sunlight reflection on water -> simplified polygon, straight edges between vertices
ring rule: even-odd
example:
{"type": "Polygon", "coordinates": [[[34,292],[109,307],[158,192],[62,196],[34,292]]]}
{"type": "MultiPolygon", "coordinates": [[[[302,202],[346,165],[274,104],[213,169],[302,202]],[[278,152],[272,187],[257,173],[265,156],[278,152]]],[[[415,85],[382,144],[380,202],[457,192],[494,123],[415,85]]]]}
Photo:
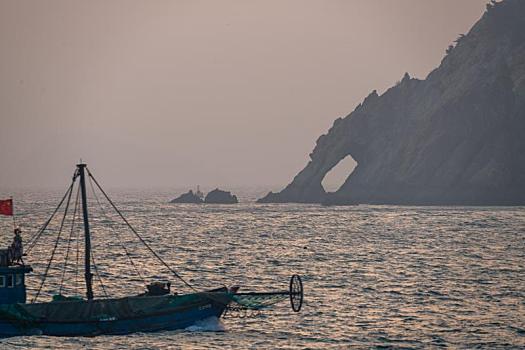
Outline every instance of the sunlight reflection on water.
{"type": "MultiPolygon", "coordinates": [[[[214,331],[199,330],[82,338],[20,337],[0,341],[0,348],[19,349],[47,348],[60,349],[81,348],[100,349],[233,348],[311,348],[384,347],[424,348],[445,346],[458,347],[525,347],[525,211],[521,208],[404,207],[380,206],[326,207],[312,205],[259,205],[247,202],[232,206],[208,205],[173,205],[167,203],[172,193],[160,191],[110,192],[128,219],[159,254],[193,284],[203,288],[237,284],[248,290],[286,289],[289,277],[294,273],[302,274],[305,287],[305,304],[300,314],[294,314],[287,304],[253,319],[223,319],[214,331]]],[[[114,234],[117,229],[146,279],[169,278],[165,270],[151,258],[141,259],[148,254],[121,224],[111,223],[117,217],[104,218],[94,205],[92,212],[93,245],[97,264],[108,290],[114,295],[128,295],[143,292],[142,281],[136,275],[114,234]]],[[[27,239],[49,215],[60,194],[22,192],[15,196],[21,224],[27,239]]],[[[36,269],[27,282],[31,287],[29,299],[33,294],[57,236],[55,230],[46,235],[27,259],[36,269]]],[[[39,300],[46,300],[59,289],[61,267],[66,251],[69,231],[65,230],[62,244],[55,258],[56,264],[39,300]]],[[[67,295],[82,293],[82,270],[76,279],[76,245],[74,232],[64,290],[67,295]]],[[[11,222],[4,218],[0,222],[2,232],[11,232],[11,222]]],[[[239,193],[241,199],[257,197],[252,192],[239,193]]],[[[103,296],[100,286],[95,280],[95,295],[103,296]]],[[[2,246],[7,244],[10,234],[3,233],[2,246]]],[[[171,277],[174,288],[185,289],[171,277]]]]}

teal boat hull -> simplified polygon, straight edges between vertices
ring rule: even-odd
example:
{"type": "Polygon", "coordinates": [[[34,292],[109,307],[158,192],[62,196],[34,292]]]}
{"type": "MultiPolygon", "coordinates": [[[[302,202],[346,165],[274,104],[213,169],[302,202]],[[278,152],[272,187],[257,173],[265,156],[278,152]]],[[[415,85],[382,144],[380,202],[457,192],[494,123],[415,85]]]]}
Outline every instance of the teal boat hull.
{"type": "Polygon", "coordinates": [[[100,301],[100,305],[96,305],[97,301],[71,301],[34,304],[0,305],[0,337],[8,337],[29,335],[72,336],[120,335],[138,332],[150,332],[174,330],[187,328],[199,321],[212,317],[220,318],[231,300],[228,291],[221,292],[195,293],[181,296],[143,297],[126,298],[100,301]],[[140,309],[140,305],[150,302],[143,298],[165,298],[150,301],[157,304],[154,307],[140,309]],[[80,316],[87,313],[90,317],[70,317],[78,308],[80,316]],[[112,310],[112,308],[125,307],[121,305],[126,305],[127,310],[112,310]],[[63,316],[61,310],[66,310],[67,315],[63,316]],[[106,309],[102,314],[101,309],[106,309]]]}

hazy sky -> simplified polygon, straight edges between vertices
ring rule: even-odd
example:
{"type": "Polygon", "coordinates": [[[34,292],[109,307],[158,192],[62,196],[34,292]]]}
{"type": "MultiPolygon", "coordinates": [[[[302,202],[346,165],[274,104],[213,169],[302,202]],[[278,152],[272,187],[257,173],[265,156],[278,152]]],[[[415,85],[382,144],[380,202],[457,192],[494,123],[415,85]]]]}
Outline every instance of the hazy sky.
{"type": "Polygon", "coordinates": [[[422,79],[440,62],[446,48],[461,33],[465,33],[484,11],[486,0],[439,0],[199,1],[40,1],[0,0],[0,187],[49,186],[66,185],[77,161],[82,157],[106,186],[265,185],[286,185],[305,164],[318,136],[326,132],[335,118],[347,115],[373,88],[381,92],[402,78],[405,71],[422,79]]]}

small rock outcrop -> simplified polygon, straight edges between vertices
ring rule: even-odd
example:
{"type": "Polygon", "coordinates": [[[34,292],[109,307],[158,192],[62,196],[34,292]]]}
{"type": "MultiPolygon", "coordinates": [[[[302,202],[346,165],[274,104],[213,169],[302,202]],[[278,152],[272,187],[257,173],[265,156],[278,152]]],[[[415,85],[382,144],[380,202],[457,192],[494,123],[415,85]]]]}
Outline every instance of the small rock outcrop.
{"type": "Polygon", "coordinates": [[[203,203],[203,201],[201,197],[193,192],[194,191],[190,190],[189,191],[170,201],[170,203],[188,203],[199,204],[203,203]]]}
{"type": "Polygon", "coordinates": [[[204,203],[215,204],[234,204],[238,203],[238,200],[236,196],[231,194],[231,192],[223,191],[217,188],[207,194],[204,200],[204,203]]]}
{"type": "Polygon", "coordinates": [[[474,205],[525,205],[525,0],[505,0],[500,2],[493,1],[486,6],[488,10],[466,35],[462,35],[449,48],[439,67],[433,71],[423,80],[413,79],[407,73],[398,84],[379,96],[374,90],[349,116],[336,120],[328,133],[319,137],[308,163],[280,193],[270,193],[258,202],[285,202],[345,204],[474,205]],[[327,193],[321,184],[325,175],[349,154],[358,164],[337,192],[327,193]]]}

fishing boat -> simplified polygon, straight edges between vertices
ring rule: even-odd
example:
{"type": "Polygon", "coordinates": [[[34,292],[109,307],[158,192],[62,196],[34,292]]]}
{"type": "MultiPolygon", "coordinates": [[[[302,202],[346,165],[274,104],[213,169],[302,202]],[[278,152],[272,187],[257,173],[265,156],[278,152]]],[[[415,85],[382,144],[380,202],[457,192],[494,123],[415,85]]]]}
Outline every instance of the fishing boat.
{"type": "MultiPolygon", "coordinates": [[[[0,251],[0,337],[30,335],[71,336],[88,336],[124,334],[168,330],[184,329],[200,321],[213,317],[220,318],[227,314],[245,310],[266,310],[283,301],[289,299],[293,310],[297,313],[301,308],[303,301],[303,289],[301,279],[297,274],[291,277],[288,290],[261,292],[240,292],[238,286],[222,286],[209,290],[200,290],[188,282],[156,253],[128,221],[99,184],[85,164],[81,163],[76,166],[71,184],[52,215],[30,239],[26,253],[26,260],[31,257],[31,250],[45,233],[49,224],[61,207],[65,208],[57,238],[39,285],[32,300],[27,302],[26,275],[32,272],[33,268],[13,252],[12,247],[0,251]],[[94,193],[93,183],[129,229],[154,257],[179,281],[190,290],[186,294],[171,293],[171,283],[164,281],[145,282],[145,293],[122,297],[112,297],[104,291],[105,295],[98,297],[94,295],[93,279],[98,272],[93,256],[91,241],[89,213],[87,199],[86,178],[90,183],[94,193]],[[77,209],[81,207],[83,227],[84,258],[83,264],[85,296],[67,296],[60,292],[47,301],[39,302],[41,291],[49,272],[65,223],[73,193],[76,193],[71,230],[73,232],[77,209]]],[[[70,233],[64,267],[67,263],[70,243],[72,235],[70,233]]],[[[131,255],[125,250],[131,265],[135,266],[131,255]]],[[[61,292],[64,278],[62,273],[61,292]]]]}

